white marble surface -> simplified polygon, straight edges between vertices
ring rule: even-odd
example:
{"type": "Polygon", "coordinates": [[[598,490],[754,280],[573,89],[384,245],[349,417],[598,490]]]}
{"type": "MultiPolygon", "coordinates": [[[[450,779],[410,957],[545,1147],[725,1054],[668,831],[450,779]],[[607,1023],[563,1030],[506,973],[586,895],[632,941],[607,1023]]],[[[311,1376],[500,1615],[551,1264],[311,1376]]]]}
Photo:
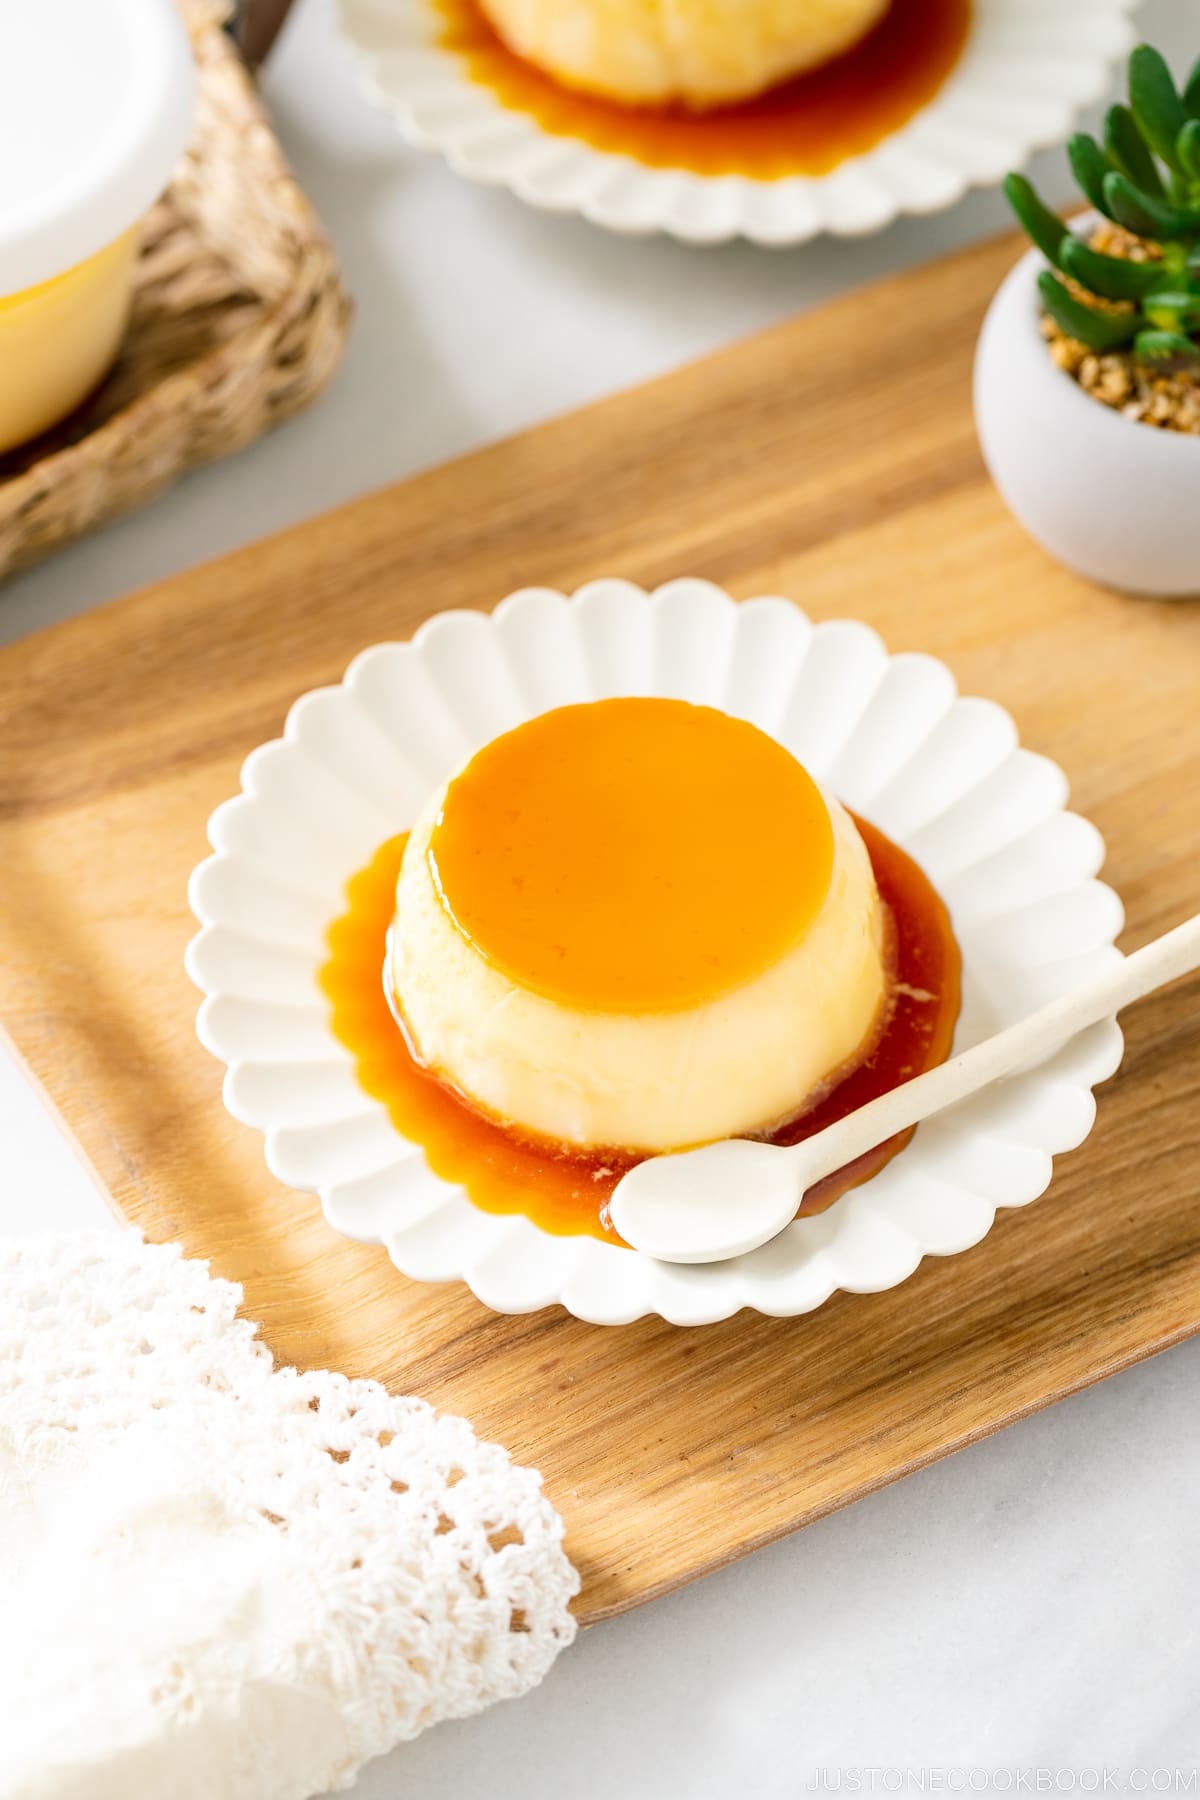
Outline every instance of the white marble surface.
{"type": "MultiPolygon", "coordinates": [[[[485,1790],[502,1800],[749,1796],[783,1800],[811,1791],[986,1791],[1043,1792],[1199,1792],[1200,1734],[1200,1340],[1118,1377],[668,1600],[585,1635],[531,1699],[429,1734],[368,1770],[357,1790],[367,1800],[445,1800],[485,1790]]],[[[311,414],[236,458],[196,476],[148,511],[0,590],[0,638],[13,638],[472,446],[661,371],[834,293],[997,228],[1004,214],[996,194],[975,195],[940,219],[904,222],[871,241],[815,244],[792,254],[613,239],[575,221],[536,216],[505,194],[472,189],[398,144],[387,122],[362,105],[333,38],[328,0],[302,0],[266,81],[286,145],[333,232],[359,303],[358,329],[338,384],[311,414]]],[[[0,1199],[0,1232],[107,1218],[85,1175],[14,1069],[0,1058],[0,1132],[11,1170],[0,1199]]],[[[1193,0],[1149,0],[1141,28],[1181,65],[1200,47],[1200,9],[1193,0]]],[[[1040,159],[1039,174],[1052,197],[1068,192],[1060,154],[1040,159]]]]}

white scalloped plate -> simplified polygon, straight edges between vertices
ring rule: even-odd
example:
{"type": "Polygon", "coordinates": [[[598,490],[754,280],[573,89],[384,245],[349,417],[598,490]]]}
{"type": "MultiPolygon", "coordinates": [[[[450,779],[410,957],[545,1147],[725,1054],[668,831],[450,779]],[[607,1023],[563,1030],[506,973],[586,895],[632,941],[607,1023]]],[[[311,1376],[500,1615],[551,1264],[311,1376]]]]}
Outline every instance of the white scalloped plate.
{"type": "Polygon", "coordinates": [[[825,175],[762,180],[647,167],[627,156],[599,150],[577,138],[552,135],[527,114],[511,110],[469,77],[461,57],[438,43],[440,20],[430,0],[339,0],[340,23],[370,98],[393,116],[406,140],[422,149],[441,153],[459,175],[508,189],[544,211],[577,212],[596,224],[631,235],[665,232],[690,242],[713,243],[740,236],[774,246],[801,243],[823,232],[856,236],[880,230],[902,214],[933,213],[955,203],[970,187],[998,182],[1009,169],[1023,167],[1034,150],[1065,140],[1080,109],[1106,92],[1112,68],[1134,41],[1129,19],[1136,0],[976,0],[969,41],[960,63],[933,99],[898,130],[825,175]]]}
{"type": "Polygon", "coordinates": [[[266,1133],[266,1162],[283,1183],[319,1193],[328,1222],[343,1235],[386,1246],[396,1267],[418,1281],[463,1280],[493,1310],[522,1313],[558,1302],[584,1321],[617,1325],[654,1312],[679,1325],[712,1322],[745,1307],[783,1317],[817,1308],[834,1290],[877,1291],[904,1281],[925,1255],[959,1253],[987,1234],[998,1208],[1026,1205],[1049,1184],[1052,1156],[1080,1144],[1094,1121],[1093,1086],[1117,1069],[1123,1042],[1115,1020],[1090,1029],[1046,1063],[922,1126],[910,1146],[871,1180],[755,1252],[726,1263],[685,1269],[588,1237],[550,1236],[524,1217],[486,1214],[438,1176],[357,1083],[350,1054],[333,1036],[318,979],[329,925],[345,910],[345,884],[384,840],[412,825],[425,797],[476,748],[526,718],[560,704],[616,694],[658,693],[719,706],[771,732],[829,787],[918,859],[948,902],[965,963],[959,1049],[1009,1023],[1115,960],[1123,909],[1112,890],[1095,879],[1105,848],[1094,826],[1065,810],[1066,778],[1054,763],[1020,748],[1011,716],[991,701],[958,697],[949,669],[927,655],[890,655],[870,627],[850,620],[813,625],[791,601],[766,597],[738,604],[709,582],[673,581],[650,595],[625,581],[594,581],[570,599],[544,588],[514,593],[494,613],[446,612],[422,626],[411,643],[377,645],[358,656],[340,685],[308,693],[291,708],[283,737],[252,752],[242,770],[242,794],[216,809],[208,828],[215,854],[194,871],[188,898],[203,928],[188,947],[187,970],[206,996],[197,1021],[202,1043],[228,1065],[223,1096],[234,1117],[266,1133]]]}

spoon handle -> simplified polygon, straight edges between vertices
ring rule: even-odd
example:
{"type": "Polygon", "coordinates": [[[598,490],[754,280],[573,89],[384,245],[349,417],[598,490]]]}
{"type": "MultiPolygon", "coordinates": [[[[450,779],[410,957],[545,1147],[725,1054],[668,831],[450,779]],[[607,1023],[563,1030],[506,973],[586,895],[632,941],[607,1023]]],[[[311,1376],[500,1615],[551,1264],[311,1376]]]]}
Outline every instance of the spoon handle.
{"type": "Polygon", "coordinates": [[[839,1169],[898,1132],[963,1099],[1027,1063],[1042,1060],[1077,1033],[1200,965],[1200,918],[1197,914],[1074,990],[941,1065],[879,1097],[796,1147],[796,1155],[803,1163],[806,1187],[839,1169]]]}

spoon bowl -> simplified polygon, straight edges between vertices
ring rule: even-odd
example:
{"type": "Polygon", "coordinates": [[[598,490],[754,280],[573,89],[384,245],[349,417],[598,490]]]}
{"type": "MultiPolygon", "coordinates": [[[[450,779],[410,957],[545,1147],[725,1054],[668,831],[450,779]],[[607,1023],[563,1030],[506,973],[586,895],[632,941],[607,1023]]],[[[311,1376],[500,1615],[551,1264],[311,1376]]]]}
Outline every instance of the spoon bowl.
{"type": "Polygon", "coordinates": [[[699,1263],[721,1261],[748,1252],[777,1235],[798,1209],[798,1197],[811,1182],[798,1163],[804,1145],[784,1150],[765,1142],[749,1139],[730,1139],[668,1156],[650,1158],[634,1166],[619,1182],[610,1204],[611,1219],[622,1237],[643,1253],[668,1262],[699,1263]]]}

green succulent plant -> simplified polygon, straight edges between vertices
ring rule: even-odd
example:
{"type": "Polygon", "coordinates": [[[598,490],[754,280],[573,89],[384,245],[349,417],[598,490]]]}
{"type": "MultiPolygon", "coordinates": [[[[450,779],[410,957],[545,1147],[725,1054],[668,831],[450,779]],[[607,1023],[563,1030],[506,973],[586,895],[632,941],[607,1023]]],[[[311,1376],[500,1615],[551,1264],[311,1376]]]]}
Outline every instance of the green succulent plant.
{"type": "Polygon", "coordinates": [[[1079,238],[1043,203],[1026,177],[1013,172],[1005,179],[1005,193],[1022,226],[1053,267],[1038,276],[1044,309],[1068,335],[1098,352],[1130,347],[1140,357],[1156,360],[1200,357],[1200,59],[1180,92],[1161,53],[1143,44],[1129,56],[1129,105],[1113,104],[1106,116],[1102,143],[1083,131],[1070,138],[1067,151],[1074,175],[1090,204],[1114,223],[1160,247],[1161,259],[1141,262],[1099,253],[1079,238]],[[1065,285],[1054,269],[1069,278],[1074,287],[1102,300],[1131,303],[1120,311],[1093,306],[1065,285]]]}

